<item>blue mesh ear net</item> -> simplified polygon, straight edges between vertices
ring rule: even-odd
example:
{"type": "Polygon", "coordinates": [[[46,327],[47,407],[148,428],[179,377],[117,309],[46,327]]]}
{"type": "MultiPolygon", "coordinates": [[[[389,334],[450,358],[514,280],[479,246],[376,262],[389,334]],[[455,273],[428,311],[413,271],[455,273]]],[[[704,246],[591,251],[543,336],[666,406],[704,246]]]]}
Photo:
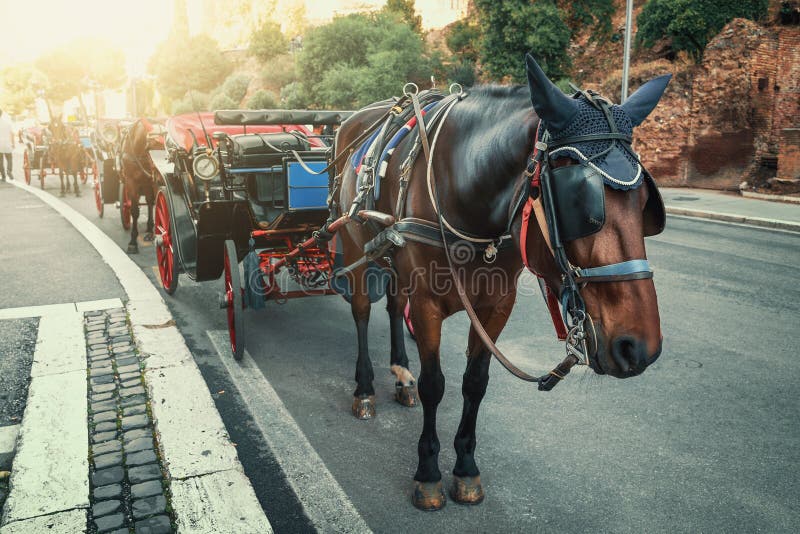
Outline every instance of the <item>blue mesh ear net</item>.
{"type": "MultiPolygon", "coordinates": [[[[626,147],[623,141],[609,139],[574,143],[553,149],[549,153],[551,157],[568,156],[592,167],[603,175],[604,183],[615,189],[626,190],[638,188],[643,182],[644,172],[638,158],[630,146],[626,147]]],[[[611,133],[609,125],[603,112],[596,108],[582,96],[577,99],[579,111],[566,128],[558,131],[548,131],[551,141],[595,134],[611,133]]],[[[618,105],[610,105],[610,111],[619,133],[631,136],[633,132],[632,121],[624,109],[618,105]]],[[[543,135],[544,128],[540,132],[540,139],[543,135]]]]}

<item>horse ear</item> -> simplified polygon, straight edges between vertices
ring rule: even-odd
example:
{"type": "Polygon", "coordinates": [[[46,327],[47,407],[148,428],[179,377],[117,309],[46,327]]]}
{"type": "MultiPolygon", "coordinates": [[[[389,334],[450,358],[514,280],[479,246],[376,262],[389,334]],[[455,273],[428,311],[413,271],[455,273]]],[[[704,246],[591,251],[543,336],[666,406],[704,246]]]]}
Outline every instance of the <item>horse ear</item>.
{"type": "Polygon", "coordinates": [[[663,94],[673,74],[667,74],[655,78],[645,83],[626,100],[621,106],[628,115],[631,120],[634,127],[642,123],[657,105],[663,94]]]}
{"type": "Polygon", "coordinates": [[[552,83],[535,60],[530,54],[526,54],[526,66],[529,88],[533,107],[539,117],[547,122],[547,127],[556,132],[562,130],[567,127],[578,112],[578,105],[576,101],[563,93],[556,85],[552,83]]]}

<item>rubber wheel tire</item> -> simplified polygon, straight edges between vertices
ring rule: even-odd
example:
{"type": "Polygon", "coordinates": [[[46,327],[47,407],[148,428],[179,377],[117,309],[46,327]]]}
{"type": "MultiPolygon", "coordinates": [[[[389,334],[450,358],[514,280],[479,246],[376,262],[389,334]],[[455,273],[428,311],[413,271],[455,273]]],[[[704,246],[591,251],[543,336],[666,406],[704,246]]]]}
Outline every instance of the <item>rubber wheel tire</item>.
{"type": "Polygon", "coordinates": [[[127,194],[127,187],[124,185],[121,186],[120,201],[120,214],[122,227],[127,231],[131,228],[131,222],[132,218],[131,211],[131,205],[132,203],[127,194]]]}
{"type": "Polygon", "coordinates": [[[100,218],[103,218],[104,214],[104,207],[105,205],[104,200],[102,197],[102,185],[98,176],[95,174],[93,181],[93,187],[96,206],[97,211],[100,218]]]}
{"type": "Polygon", "coordinates": [[[161,283],[165,292],[170,295],[174,294],[178,287],[179,273],[178,266],[174,252],[173,237],[171,230],[171,222],[168,202],[163,187],[157,194],[155,202],[155,209],[154,222],[156,237],[156,247],[157,262],[161,283]]]}
{"type": "Polygon", "coordinates": [[[23,167],[25,183],[30,186],[31,178],[31,163],[29,155],[29,151],[27,149],[24,151],[23,162],[23,167]]]}
{"type": "Polygon", "coordinates": [[[226,240],[224,244],[224,297],[227,304],[226,310],[227,314],[229,335],[232,354],[235,360],[241,360],[244,352],[245,342],[243,319],[244,303],[241,275],[238,268],[237,254],[235,243],[231,240],[226,240]]]}
{"type": "Polygon", "coordinates": [[[406,328],[409,334],[414,341],[416,338],[413,325],[411,321],[410,310],[410,301],[407,301],[405,308],[404,307],[403,317],[406,328]]]}

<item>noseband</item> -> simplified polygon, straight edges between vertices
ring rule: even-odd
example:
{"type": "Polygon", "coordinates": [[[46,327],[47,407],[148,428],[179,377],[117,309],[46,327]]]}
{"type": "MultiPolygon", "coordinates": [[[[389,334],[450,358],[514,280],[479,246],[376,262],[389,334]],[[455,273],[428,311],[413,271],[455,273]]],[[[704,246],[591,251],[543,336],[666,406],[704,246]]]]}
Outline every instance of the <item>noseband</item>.
{"type": "Polygon", "coordinates": [[[535,273],[528,261],[526,247],[527,223],[533,210],[543,234],[547,233],[549,246],[561,275],[561,290],[560,297],[562,318],[567,331],[565,337],[567,355],[576,358],[575,364],[588,365],[588,331],[594,336],[594,327],[581,294],[581,288],[589,283],[622,282],[653,278],[653,271],[647,259],[636,259],[590,268],[582,268],[570,262],[565,247],[565,243],[600,231],[605,221],[604,181],[602,177],[585,163],[553,169],[550,162],[552,149],[590,141],[612,141],[621,144],[624,149],[638,158],[630,147],[632,137],[619,133],[608,106],[608,102],[592,93],[580,92],[592,105],[603,111],[611,132],[561,138],[550,144],[550,133],[545,129],[539,141],[540,121],[537,131],[535,145],[525,175],[531,179],[527,182],[528,199],[523,208],[523,226],[520,238],[520,247],[525,265],[535,273]],[[539,201],[541,208],[536,210],[539,201]]]}

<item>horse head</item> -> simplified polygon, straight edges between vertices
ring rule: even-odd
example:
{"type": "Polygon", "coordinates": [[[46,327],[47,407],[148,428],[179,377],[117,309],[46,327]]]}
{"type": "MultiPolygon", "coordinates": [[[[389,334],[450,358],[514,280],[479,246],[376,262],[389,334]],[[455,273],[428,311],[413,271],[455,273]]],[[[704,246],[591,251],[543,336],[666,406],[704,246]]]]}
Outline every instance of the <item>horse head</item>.
{"type": "Polygon", "coordinates": [[[641,124],[658,103],[671,76],[660,76],[646,83],[621,105],[612,104],[595,93],[579,91],[570,98],[550,81],[532,57],[526,59],[529,86],[533,108],[541,120],[537,136],[537,148],[541,150],[542,200],[547,228],[540,228],[548,238],[554,255],[547,258],[541,254],[533,261],[546,262],[555,257],[560,276],[557,282],[564,307],[582,306],[592,325],[587,348],[588,362],[595,372],[622,378],[638,375],[660,355],[662,339],[656,293],[646,255],[644,237],[662,232],[664,224],[664,208],[653,178],[645,170],[631,146],[633,128],[641,124]]]}

